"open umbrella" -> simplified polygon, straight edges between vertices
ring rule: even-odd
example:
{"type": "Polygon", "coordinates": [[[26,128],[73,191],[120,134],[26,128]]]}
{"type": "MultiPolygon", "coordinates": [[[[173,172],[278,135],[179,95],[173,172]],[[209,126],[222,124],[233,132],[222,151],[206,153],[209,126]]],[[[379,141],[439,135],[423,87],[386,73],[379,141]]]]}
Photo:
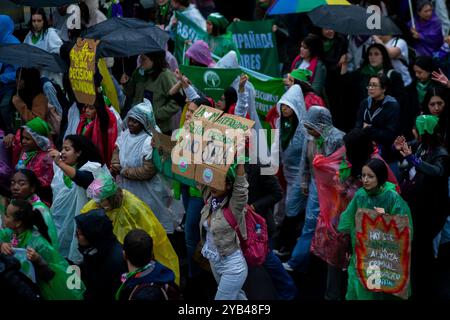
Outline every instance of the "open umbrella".
{"type": "Polygon", "coordinates": [[[312,10],[317,7],[324,5],[350,5],[349,1],[343,0],[276,0],[272,6],[268,10],[268,15],[285,14],[297,13],[308,12],[312,10]]]}
{"type": "Polygon", "coordinates": [[[76,3],[79,1],[77,0],[9,0],[19,5],[25,6],[29,6],[34,8],[51,7],[56,7],[68,4],[76,3]]]}
{"type": "Polygon", "coordinates": [[[50,53],[37,47],[22,43],[20,44],[10,44],[0,45],[0,62],[9,64],[20,67],[29,68],[36,68],[58,73],[65,73],[68,69],[67,65],[64,62],[58,55],[50,53]]]}
{"type": "Polygon", "coordinates": [[[164,51],[166,43],[169,39],[169,34],[158,27],[154,25],[138,19],[124,18],[112,18],[87,29],[82,33],[81,37],[92,39],[101,40],[97,49],[97,57],[124,57],[131,56],[143,53],[159,51],[164,51]]]}
{"type": "Polygon", "coordinates": [[[372,12],[363,7],[353,5],[347,6],[322,6],[315,9],[308,13],[308,15],[315,26],[323,28],[332,29],[337,32],[350,35],[385,35],[389,34],[396,35],[403,33],[400,30],[390,18],[382,15],[374,16],[375,13],[372,12]]]}

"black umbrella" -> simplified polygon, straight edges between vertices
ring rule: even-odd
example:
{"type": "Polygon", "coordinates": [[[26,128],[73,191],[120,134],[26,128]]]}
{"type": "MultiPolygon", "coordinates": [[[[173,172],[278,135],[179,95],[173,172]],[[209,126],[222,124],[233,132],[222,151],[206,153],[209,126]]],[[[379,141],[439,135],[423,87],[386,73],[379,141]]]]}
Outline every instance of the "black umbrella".
{"type": "Polygon", "coordinates": [[[363,7],[352,5],[348,6],[334,5],[325,5],[317,8],[308,13],[308,14],[314,25],[323,28],[333,29],[334,31],[351,35],[385,35],[389,34],[396,35],[403,33],[400,30],[390,18],[382,15],[376,17],[373,12],[367,12],[367,9],[363,7]],[[379,21],[379,25],[376,23],[379,21]]]}
{"type": "Polygon", "coordinates": [[[34,8],[49,7],[56,7],[68,4],[76,3],[79,1],[77,0],[9,0],[19,5],[25,6],[29,6],[34,8]]]}
{"type": "Polygon", "coordinates": [[[68,70],[67,66],[64,62],[58,55],[50,53],[37,47],[22,43],[23,44],[10,44],[0,45],[0,62],[9,64],[20,67],[29,68],[36,68],[58,73],[64,73],[68,70]]]}
{"type": "Polygon", "coordinates": [[[126,18],[112,18],[87,29],[82,33],[81,37],[92,39],[101,40],[97,49],[97,57],[124,57],[136,55],[149,52],[164,51],[166,43],[169,39],[169,34],[158,27],[154,25],[138,19],[126,18]]]}

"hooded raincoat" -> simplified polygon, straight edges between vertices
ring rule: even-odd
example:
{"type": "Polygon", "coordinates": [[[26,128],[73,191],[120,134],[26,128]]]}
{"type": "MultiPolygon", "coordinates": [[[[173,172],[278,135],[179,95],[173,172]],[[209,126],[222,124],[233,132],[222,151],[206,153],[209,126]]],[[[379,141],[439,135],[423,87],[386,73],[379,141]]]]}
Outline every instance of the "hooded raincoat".
{"type": "Polygon", "coordinates": [[[361,208],[373,209],[375,207],[383,208],[386,213],[396,215],[406,215],[409,219],[409,227],[412,235],[412,221],[409,206],[395,190],[395,185],[387,181],[382,187],[372,191],[367,191],[363,188],[359,189],[345,211],[341,214],[338,230],[340,232],[350,233],[353,251],[348,269],[348,284],[346,298],[348,300],[382,300],[396,298],[392,295],[379,292],[371,292],[365,288],[357,274],[355,249],[356,241],[356,234],[355,217],[358,209],[361,208]]]}

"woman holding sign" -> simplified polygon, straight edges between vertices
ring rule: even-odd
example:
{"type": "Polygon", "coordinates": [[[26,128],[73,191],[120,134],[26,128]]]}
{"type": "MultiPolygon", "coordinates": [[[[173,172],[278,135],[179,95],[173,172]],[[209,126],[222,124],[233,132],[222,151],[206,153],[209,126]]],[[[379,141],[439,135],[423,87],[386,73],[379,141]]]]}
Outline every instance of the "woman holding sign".
{"type": "MultiPolygon", "coordinates": [[[[377,300],[392,299],[396,295],[404,294],[406,298],[410,295],[409,284],[409,276],[410,240],[412,236],[412,222],[408,205],[395,190],[395,185],[387,181],[388,175],[388,167],[381,159],[370,159],[362,169],[362,177],[363,187],[358,190],[346,210],[342,213],[338,228],[338,232],[350,233],[353,251],[348,269],[348,283],[346,300],[377,300]],[[358,217],[361,211],[375,211],[377,215],[376,223],[380,216],[382,220],[380,224],[371,224],[370,218],[368,223],[364,224],[367,213],[363,212],[364,216],[362,224],[363,231],[358,232],[358,217]],[[385,247],[380,250],[369,248],[371,240],[383,238],[392,240],[389,247],[395,249],[389,249],[383,260],[385,247]],[[386,217],[392,215],[407,216],[408,225],[404,229],[398,228],[393,218],[386,224],[386,217]],[[401,261],[402,273],[396,272],[390,272],[386,269],[398,271],[392,267],[396,261],[401,261]],[[391,278],[400,279],[400,286],[395,288],[389,288],[391,278]],[[406,235],[410,238],[406,240],[396,235],[406,235]],[[369,267],[365,270],[363,266],[369,260],[369,267]],[[369,235],[365,234],[368,228],[369,235]]],[[[384,245],[387,241],[378,243],[384,245]]]]}

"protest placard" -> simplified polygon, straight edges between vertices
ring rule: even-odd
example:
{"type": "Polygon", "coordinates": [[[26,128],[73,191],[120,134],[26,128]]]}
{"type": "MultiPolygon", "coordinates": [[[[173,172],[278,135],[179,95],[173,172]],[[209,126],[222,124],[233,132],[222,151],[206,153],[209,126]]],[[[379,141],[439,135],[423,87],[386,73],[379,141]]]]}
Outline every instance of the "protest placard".
{"type": "Polygon", "coordinates": [[[366,289],[375,292],[382,292],[392,294],[400,297],[404,299],[408,299],[408,290],[410,270],[411,242],[411,237],[410,222],[408,216],[402,215],[381,214],[373,210],[367,209],[358,209],[355,219],[356,231],[356,242],[355,246],[356,260],[356,267],[358,276],[366,289]]]}
{"type": "Polygon", "coordinates": [[[79,103],[94,105],[96,97],[96,91],[94,79],[96,64],[96,50],[99,40],[85,39],[78,38],[76,43],[70,52],[70,60],[71,62],[69,72],[69,77],[72,88],[76,98],[79,103]]]}

